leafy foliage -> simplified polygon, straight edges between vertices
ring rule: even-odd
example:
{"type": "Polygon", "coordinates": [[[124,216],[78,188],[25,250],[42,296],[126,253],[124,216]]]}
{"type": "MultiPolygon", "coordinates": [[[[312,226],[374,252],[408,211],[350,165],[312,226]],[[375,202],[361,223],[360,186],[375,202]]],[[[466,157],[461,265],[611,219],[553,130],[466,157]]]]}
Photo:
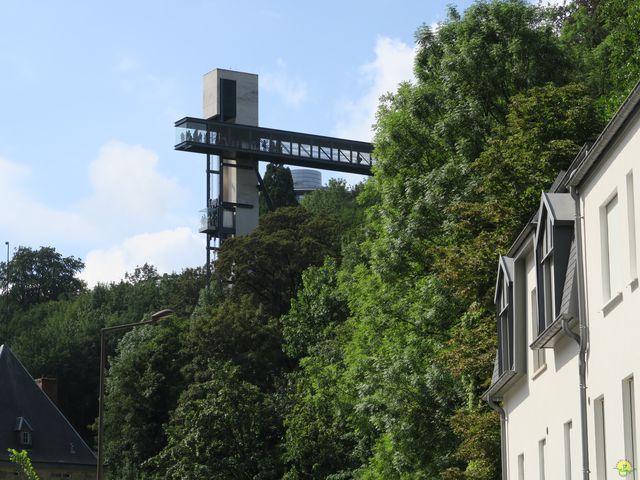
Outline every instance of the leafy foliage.
{"type": "Polygon", "coordinates": [[[84,282],[76,278],[76,274],[84,268],[84,264],[81,260],[74,257],[64,257],[52,247],[42,247],[37,250],[20,246],[15,251],[9,263],[4,262],[0,264],[0,283],[4,284],[8,282],[8,301],[22,310],[36,304],[58,299],[63,296],[69,297],[79,294],[85,287],[84,282]]]}
{"type": "Polygon", "coordinates": [[[300,285],[302,273],[308,266],[321,264],[327,255],[337,256],[339,252],[339,232],[337,222],[331,217],[323,215],[312,216],[301,207],[285,207],[262,217],[258,228],[250,235],[227,240],[220,251],[215,274],[219,282],[233,285],[228,294],[235,298],[248,294],[264,306],[267,311],[275,316],[285,313],[289,307],[290,299],[294,296],[300,285]]]}
{"type": "Polygon", "coordinates": [[[26,450],[18,451],[14,449],[9,448],[9,460],[13,463],[17,465],[20,469],[19,477],[28,480],[39,480],[40,478],[37,473],[33,467],[27,451],[26,450]]]}
{"type": "Polygon", "coordinates": [[[356,197],[362,189],[362,184],[357,185],[354,189],[348,189],[345,179],[330,179],[326,187],[308,193],[302,198],[301,205],[314,215],[322,214],[335,216],[337,218],[342,230],[344,231],[361,225],[364,219],[364,209],[359,206],[356,201],[356,197]]]}
{"type": "Polygon", "coordinates": [[[241,379],[237,368],[230,364],[212,361],[208,369],[200,374],[198,379],[183,393],[167,427],[168,443],[165,449],[148,463],[159,472],[154,478],[163,479],[192,479],[196,480],[227,479],[272,479],[281,478],[278,466],[278,437],[271,420],[275,413],[273,402],[255,386],[241,379]]]}
{"type": "Polygon", "coordinates": [[[261,305],[256,305],[248,295],[232,299],[225,299],[206,314],[195,317],[192,321],[187,342],[188,348],[194,358],[192,367],[197,370],[207,368],[207,363],[213,360],[220,362],[231,362],[237,369],[236,373],[243,379],[261,387],[266,390],[272,390],[276,378],[289,364],[282,350],[282,337],[278,322],[273,317],[269,316],[261,305]]]}
{"type": "Polygon", "coordinates": [[[306,356],[319,344],[323,341],[331,338],[337,325],[345,321],[348,315],[348,308],[343,294],[337,287],[337,274],[338,268],[335,259],[327,257],[324,264],[318,267],[309,267],[303,274],[302,279],[304,286],[293,301],[291,308],[287,314],[282,317],[283,334],[285,341],[284,350],[293,358],[306,356]]]}
{"type": "Polygon", "coordinates": [[[105,458],[109,466],[109,478],[138,478],[145,472],[139,467],[143,462],[156,454],[164,447],[166,440],[162,426],[169,420],[169,414],[176,406],[178,398],[186,383],[181,371],[188,361],[188,357],[182,348],[181,339],[187,323],[182,319],[172,317],[161,321],[158,325],[136,328],[127,333],[118,344],[117,355],[109,370],[106,395],[107,399],[105,413],[105,458]]]}
{"type": "Polygon", "coordinates": [[[279,164],[270,163],[267,166],[263,180],[266,191],[261,192],[260,199],[260,213],[263,214],[281,207],[294,206],[299,205],[294,192],[293,179],[289,168],[279,164]]]}

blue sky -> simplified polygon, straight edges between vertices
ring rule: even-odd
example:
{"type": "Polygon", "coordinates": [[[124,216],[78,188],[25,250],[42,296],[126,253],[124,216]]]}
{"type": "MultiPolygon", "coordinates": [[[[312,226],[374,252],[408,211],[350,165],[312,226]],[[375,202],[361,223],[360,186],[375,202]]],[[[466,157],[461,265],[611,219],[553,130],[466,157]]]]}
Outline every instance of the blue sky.
{"type": "Polygon", "coordinates": [[[90,283],[116,281],[137,265],[153,262],[162,273],[204,263],[204,240],[198,232],[198,210],[204,207],[204,159],[197,155],[173,151],[175,121],[185,116],[202,116],[202,75],[217,67],[259,74],[261,126],[367,140],[378,96],[411,76],[414,31],[423,23],[432,25],[445,18],[448,2],[464,10],[471,2],[397,0],[300,2],[286,1],[165,1],[54,2],[22,0],[18,2],[3,1],[0,19],[0,197],[0,241],[32,247],[53,246],[64,255],[80,256],[87,264],[83,277],[90,283]]]}

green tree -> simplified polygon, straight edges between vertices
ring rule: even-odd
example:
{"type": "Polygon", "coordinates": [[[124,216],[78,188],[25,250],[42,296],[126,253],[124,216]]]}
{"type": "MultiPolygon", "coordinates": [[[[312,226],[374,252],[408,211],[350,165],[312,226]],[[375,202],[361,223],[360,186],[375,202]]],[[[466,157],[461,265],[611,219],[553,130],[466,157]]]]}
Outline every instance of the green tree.
{"type": "Polygon", "coordinates": [[[634,0],[577,0],[568,4],[563,10],[562,36],[565,47],[570,52],[580,71],[580,78],[590,89],[591,94],[595,97],[599,108],[607,118],[612,116],[635,85],[640,77],[640,5],[634,0]]]}
{"type": "Polygon", "coordinates": [[[288,396],[291,406],[284,419],[285,428],[284,457],[288,469],[284,478],[288,480],[307,478],[318,479],[328,479],[353,478],[353,473],[362,463],[362,452],[358,451],[357,425],[353,423],[356,391],[344,376],[343,344],[339,338],[325,340],[318,344],[314,354],[302,359],[300,363],[301,369],[290,376],[290,391],[288,396]]]}
{"type": "Polygon", "coordinates": [[[118,344],[116,355],[111,364],[107,377],[105,403],[105,457],[110,478],[141,478],[146,475],[141,466],[143,462],[160,452],[166,443],[163,425],[168,422],[170,413],[175,409],[180,393],[187,385],[181,371],[189,359],[182,347],[182,337],[187,324],[183,319],[173,316],[155,325],[136,328],[127,333],[118,344]]]}
{"type": "Polygon", "coordinates": [[[254,479],[276,479],[282,476],[279,466],[278,430],[274,428],[276,413],[271,397],[261,392],[259,388],[241,379],[237,368],[228,363],[212,361],[207,370],[203,371],[181,396],[178,405],[165,429],[168,439],[167,446],[155,457],[147,463],[158,479],[228,480],[241,478],[254,479]]]}
{"type": "MultiPolygon", "coordinates": [[[[453,202],[449,207],[452,221],[448,229],[447,242],[439,246],[440,257],[435,266],[441,283],[450,297],[467,299],[466,309],[450,330],[450,347],[442,355],[451,373],[464,386],[466,401],[451,418],[451,426],[461,440],[455,456],[466,464],[466,474],[472,478],[485,478],[498,468],[495,451],[499,445],[496,414],[482,407],[479,394],[488,387],[495,353],[495,310],[493,304],[493,288],[497,252],[505,251],[539,204],[541,191],[548,190],[559,172],[567,168],[585,142],[593,138],[603,126],[595,110],[595,103],[584,86],[572,83],[562,87],[550,84],[530,89],[513,97],[510,101],[506,124],[495,128],[483,152],[470,166],[472,177],[478,180],[470,185],[476,200],[453,202]]],[[[456,479],[453,467],[447,473],[456,479]]]]}
{"type": "Polygon", "coordinates": [[[263,216],[257,229],[247,236],[233,238],[225,241],[218,257],[215,274],[220,284],[229,285],[228,295],[238,298],[244,295],[251,295],[256,302],[262,304],[268,314],[276,317],[286,312],[289,308],[290,299],[295,295],[301,283],[302,272],[310,265],[320,265],[326,256],[338,256],[340,249],[340,231],[335,218],[323,215],[313,216],[300,207],[287,207],[263,216]]]}
{"type": "MultiPolygon", "coordinates": [[[[485,273],[494,270],[496,240],[491,233],[499,224],[505,239],[506,225],[515,230],[522,217],[510,217],[518,208],[505,194],[502,204],[494,202],[493,216],[485,219],[472,209],[481,210],[488,197],[483,183],[492,171],[499,178],[501,170],[494,164],[479,172],[477,160],[489,146],[495,131],[508,124],[516,95],[547,84],[563,85],[574,75],[574,65],[557,35],[557,24],[548,10],[520,1],[475,2],[462,16],[453,8],[435,33],[425,26],[417,33],[416,83],[402,85],[396,93],[385,97],[378,112],[375,175],[367,184],[363,196],[380,200],[368,209],[360,263],[341,272],[349,305],[351,334],[344,348],[345,376],[358,392],[354,414],[359,449],[366,457],[357,474],[365,478],[435,478],[445,471],[475,478],[495,478],[498,450],[495,416],[478,400],[484,384],[490,376],[495,346],[493,317],[486,315],[486,295],[493,283],[485,273]],[[474,415],[484,425],[493,425],[486,434],[492,441],[479,448],[477,435],[460,427],[474,415]]],[[[528,137],[533,142],[551,142],[547,150],[534,144],[531,157],[513,160],[520,170],[541,151],[553,152],[543,164],[539,176],[554,176],[590,129],[584,101],[574,107],[570,102],[589,95],[567,91],[539,93],[540,99],[550,94],[549,103],[564,101],[554,116],[540,120],[549,123],[545,130],[528,137]],[[568,126],[576,127],[558,138],[557,132],[568,126]],[[565,120],[557,112],[563,107],[569,112],[565,120]]]]}
{"type": "Polygon", "coordinates": [[[221,299],[220,303],[205,313],[199,314],[192,319],[187,340],[188,347],[195,360],[189,369],[195,370],[191,377],[197,376],[197,371],[206,368],[209,361],[230,362],[237,368],[236,372],[242,379],[260,387],[264,390],[273,390],[282,371],[289,369],[290,363],[282,350],[282,335],[277,318],[271,317],[262,305],[256,305],[250,296],[245,296],[221,299]]]}
{"type": "Polygon", "coordinates": [[[263,180],[266,191],[261,193],[260,198],[260,214],[268,213],[271,209],[275,210],[281,207],[294,206],[299,205],[294,192],[293,181],[290,169],[280,164],[269,163],[267,166],[263,180]],[[267,201],[266,196],[270,199],[267,201]],[[269,208],[269,201],[271,205],[269,208]]]}
{"type": "Polygon", "coordinates": [[[89,294],[85,293],[75,299],[52,301],[35,305],[25,310],[16,311],[10,320],[8,337],[4,340],[9,344],[30,373],[36,378],[43,376],[55,377],[58,382],[58,406],[86,441],[90,442],[92,435],[88,427],[94,420],[97,410],[98,367],[99,355],[96,348],[99,343],[100,320],[87,309],[89,294]]]}
{"type": "MultiPolygon", "coordinates": [[[[51,376],[57,378],[59,387],[58,401],[60,409],[89,444],[94,442],[94,433],[90,428],[97,415],[99,344],[100,327],[136,322],[150,313],[169,306],[176,310],[179,316],[187,316],[195,309],[201,288],[205,285],[203,269],[187,269],[180,274],[140,277],[133,284],[131,274],[129,280],[107,285],[100,285],[71,298],[39,303],[23,309],[16,309],[0,323],[0,343],[8,343],[34,377],[51,376]]],[[[108,338],[107,347],[109,355],[115,355],[118,336],[108,338]]],[[[154,271],[153,267],[146,266],[148,272],[154,271]]]]}
{"type": "Polygon", "coordinates": [[[360,225],[364,219],[364,208],[357,204],[356,199],[358,193],[362,188],[362,183],[352,189],[348,189],[345,179],[330,179],[326,187],[308,193],[302,198],[301,205],[313,214],[324,214],[336,216],[340,223],[342,230],[346,231],[360,225]]]}
{"type": "Polygon", "coordinates": [[[346,380],[343,358],[344,341],[348,338],[343,329],[349,313],[345,295],[339,290],[337,278],[338,268],[335,260],[329,257],[321,267],[309,267],[303,274],[303,287],[293,301],[290,311],[281,319],[285,341],[284,348],[288,355],[300,359],[300,370],[289,375],[289,402],[291,406],[285,415],[284,422],[286,429],[284,459],[288,466],[287,479],[305,478],[328,479],[348,478],[361,463],[356,450],[357,438],[351,423],[356,391],[346,380]]]}
{"type": "Polygon", "coordinates": [[[79,294],[85,287],[85,283],[75,276],[84,268],[84,263],[79,259],[72,256],[64,257],[52,247],[42,247],[37,250],[20,246],[15,251],[7,266],[6,262],[0,263],[0,284],[4,285],[8,281],[9,289],[8,294],[9,302],[23,309],[33,305],[51,300],[56,300],[62,296],[69,297],[79,294]]]}
{"type": "Polygon", "coordinates": [[[292,301],[291,310],[281,318],[283,334],[285,340],[284,349],[291,357],[298,358],[307,356],[319,343],[332,337],[336,327],[348,318],[348,308],[345,296],[337,287],[337,274],[338,268],[336,260],[328,256],[323,265],[316,267],[309,267],[302,275],[303,287],[292,301]]]}

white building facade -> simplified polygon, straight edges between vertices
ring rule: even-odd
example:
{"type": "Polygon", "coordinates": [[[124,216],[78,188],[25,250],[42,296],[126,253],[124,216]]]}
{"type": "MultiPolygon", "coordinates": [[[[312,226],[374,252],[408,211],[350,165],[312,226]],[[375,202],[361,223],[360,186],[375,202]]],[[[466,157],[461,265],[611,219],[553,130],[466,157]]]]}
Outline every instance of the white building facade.
{"type": "Polygon", "coordinates": [[[640,210],[640,90],[638,85],[593,145],[584,148],[567,171],[541,199],[540,207],[507,254],[500,258],[496,288],[497,330],[499,345],[491,386],[483,396],[501,417],[503,479],[514,480],[640,479],[637,439],[639,406],[635,394],[635,380],[640,377],[640,290],[638,286],[638,253],[637,214],[640,210]]]}

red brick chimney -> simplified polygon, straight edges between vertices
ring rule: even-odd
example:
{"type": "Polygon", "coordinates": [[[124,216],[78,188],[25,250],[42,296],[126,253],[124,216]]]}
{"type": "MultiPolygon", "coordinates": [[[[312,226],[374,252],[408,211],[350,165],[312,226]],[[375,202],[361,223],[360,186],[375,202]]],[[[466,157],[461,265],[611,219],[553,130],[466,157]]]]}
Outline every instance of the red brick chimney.
{"type": "Polygon", "coordinates": [[[57,407],[58,404],[58,384],[56,378],[48,377],[42,377],[35,380],[36,383],[51,400],[57,407]]]}

